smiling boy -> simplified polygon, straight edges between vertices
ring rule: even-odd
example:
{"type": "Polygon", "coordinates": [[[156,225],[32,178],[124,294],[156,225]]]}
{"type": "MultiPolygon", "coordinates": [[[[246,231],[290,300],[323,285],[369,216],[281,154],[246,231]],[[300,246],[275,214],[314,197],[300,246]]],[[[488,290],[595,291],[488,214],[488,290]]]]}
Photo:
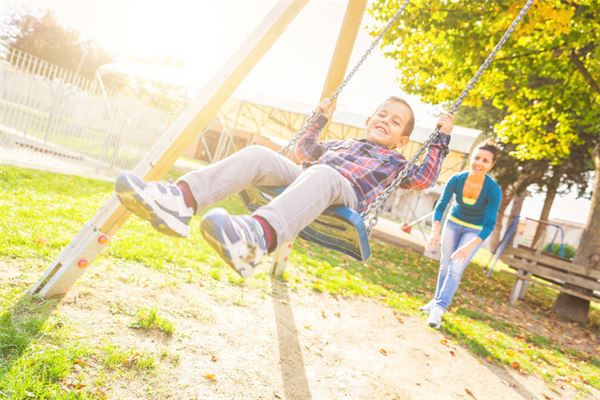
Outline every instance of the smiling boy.
{"type": "MultiPolygon", "coordinates": [[[[243,276],[249,276],[264,254],[275,251],[278,243],[284,243],[292,239],[331,205],[342,205],[361,212],[407,167],[408,160],[395,150],[407,144],[414,125],[414,115],[408,103],[398,97],[390,97],[383,102],[366,122],[366,138],[361,140],[319,141],[319,135],[335,110],[335,103],[326,98],[315,110],[316,114],[304,128],[296,147],[296,156],[304,163],[301,167],[285,157],[262,146],[249,146],[227,158],[200,170],[187,173],[175,184],[156,182],[146,183],[131,173],[123,173],[117,179],[116,190],[121,202],[135,214],[150,221],[154,227],[163,233],[187,237],[191,217],[208,206],[251,185],[274,186],[288,185],[282,193],[250,215],[232,216],[222,209],[214,209],[206,213],[201,222],[201,230],[204,237],[229,265],[243,276]]],[[[448,148],[453,122],[452,115],[444,115],[438,121],[441,133],[430,145],[422,164],[413,166],[400,186],[420,190],[435,183],[448,148]]]]}

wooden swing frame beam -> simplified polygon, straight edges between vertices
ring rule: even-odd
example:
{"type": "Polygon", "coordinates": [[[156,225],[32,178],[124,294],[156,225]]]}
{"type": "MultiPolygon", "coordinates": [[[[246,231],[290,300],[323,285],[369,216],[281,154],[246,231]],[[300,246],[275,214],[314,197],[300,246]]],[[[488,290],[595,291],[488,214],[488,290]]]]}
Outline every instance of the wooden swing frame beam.
{"type": "MultiPolygon", "coordinates": [[[[198,97],[178,117],[168,128],[146,156],[136,166],[133,171],[147,181],[158,180],[164,176],[183,152],[206,126],[247,75],[281,35],[309,0],[294,0],[277,3],[261,22],[203,89],[198,97]]],[[[46,271],[29,292],[45,298],[64,295],[83,274],[131,214],[120,203],[117,197],[114,193],[90,221],[84,226],[46,271]]],[[[321,97],[327,97],[343,80],[358,31],[366,6],[367,0],[349,0],[344,18],[321,97]]]]}

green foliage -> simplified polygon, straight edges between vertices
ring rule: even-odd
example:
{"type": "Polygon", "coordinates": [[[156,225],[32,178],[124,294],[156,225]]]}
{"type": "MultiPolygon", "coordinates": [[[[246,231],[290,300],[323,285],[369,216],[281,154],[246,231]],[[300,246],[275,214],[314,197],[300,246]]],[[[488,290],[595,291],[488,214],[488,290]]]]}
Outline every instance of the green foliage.
{"type": "MultiPolygon", "coordinates": [[[[582,0],[574,2],[552,0],[535,3],[465,101],[466,106],[498,109],[494,114],[495,133],[502,141],[513,145],[512,155],[520,160],[546,160],[552,164],[560,164],[571,158],[578,162],[584,161],[578,172],[591,169],[590,151],[600,138],[600,91],[597,80],[600,75],[600,8],[598,0],[582,0]]],[[[425,101],[436,103],[454,101],[496,44],[521,8],[523,3],[506,0],[490,2],[468,1],[432,2],[420,0],[411,2],[398,26],[384,40],[386,55],[397,60],[401,86],[408,92],[421,95],[425,101]]],[[[379,0],[369,10],[377,22],[371,27],[374,34],[378,32],[401,3],[379,0]]]]}
{"type": "Polygon", "coordinates": [[[112,61],[111,56],[95,42],[88,40],[83,40],[77,32],[60,25],[51,11],[47,11],[43,14],[37,13],[28,13],[21,10],[15,10],[9,21],[5,22],[5,26],[0,38],[10,46],[28,53],[73,72],[78,73],[90,79],[94,79],[97,68],[102,65],[112,61]]]}
{"type": "MultiPolygon", "coordinates": [[[[560,248],[560,244],[556,243],[549,243],[544,246],[544,251],[555,255],[560,257],[561,255],[560,248]]],[[[564,244],[564,258],[571,260],[575,257],[577,249],[573,246],[569,244],[564,244]]]]}

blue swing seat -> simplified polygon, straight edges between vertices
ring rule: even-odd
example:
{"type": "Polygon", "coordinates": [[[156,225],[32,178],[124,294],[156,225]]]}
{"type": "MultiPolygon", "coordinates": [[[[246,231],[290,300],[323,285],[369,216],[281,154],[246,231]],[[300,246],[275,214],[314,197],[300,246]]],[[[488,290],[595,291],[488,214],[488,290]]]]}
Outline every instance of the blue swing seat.
{"type": "MultiPolygon", "coordinates": [[[[356,211],[344,206],[331,206],[323,212],[321,216],[300,232],[299,236],[303,239],[327,248],[342,252],[360,261],[366,261],[370,255],[370,249],[367,231],[362,216],[356,211]]],[[[247,209],[253,211],[266,204],[272,199],[284,191],[287,186],[272,187],[252,186],[239,194],[247,209]]]]}

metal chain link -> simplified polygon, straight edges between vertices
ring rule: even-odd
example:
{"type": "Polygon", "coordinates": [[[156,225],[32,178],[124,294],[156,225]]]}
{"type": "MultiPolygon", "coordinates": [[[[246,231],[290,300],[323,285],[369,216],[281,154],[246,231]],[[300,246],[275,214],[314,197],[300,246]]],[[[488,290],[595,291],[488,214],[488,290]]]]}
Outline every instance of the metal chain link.
{"type": "MultiPolygon", "coordinates": [[[[410,1],[411,0],[405,0],[405,1],[384,28],[372,42],[360,59],[329,98],[335,101],[339,95],[353,76],[372,52],[379,42],[391,27],[396,23],[400,16],[404,11],[410,1]]],[[[301,134],[313,121],[316,117],[316,113],[307,119],[298,132],[279,152],[281,154],[285,154],[289,149],[294,149],[301,136],[301,134]]]]}
{"type": "MultiPolygon", "coordinates": [[[[392,193],[397,189],[418,160],[433,141],[440,134],[440,128],[437,126],[434,132],[421,146],[402,171],[396,178],[367,208],[362,214],[363,219],[369,236],[378,219],[378,217],[392,193]]],[[[475,85],[481,76],[492,62],[496,55],[508,39],[517,26],[535,0],[528,0],[517,16],[493,50],[488,56],[477,72],[472,78],[451,107],[449,113],[454,114],[462,103],[464,99],[475,85]]]]}

